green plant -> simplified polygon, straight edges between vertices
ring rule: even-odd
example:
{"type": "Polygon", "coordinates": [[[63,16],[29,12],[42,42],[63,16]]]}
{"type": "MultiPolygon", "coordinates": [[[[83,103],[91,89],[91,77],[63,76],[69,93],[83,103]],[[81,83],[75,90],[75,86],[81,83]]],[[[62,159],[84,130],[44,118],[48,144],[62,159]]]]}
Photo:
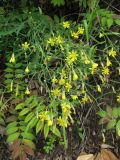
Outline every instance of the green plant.
{"type": "Polygon", "coordinates": [[[54,149],[55,148],[55,144],[54,144],[56,141],[56,137],[54,136],[49,136],[45,142],[43,149],[46,153],[48,153],[54,149]]]}
{"type": "Polygon", "coordinates": [[[106,110],[102,110],[102,108],[98,113],[98,114],[101,118],[99,122],[101,124],[107,124],[106,129],[108,130],[115,129],[116,131],[116,133],[119,137],[120,135],[120,107],[112,107],[114,108],[110,107],[107,107],[106,110]]]}

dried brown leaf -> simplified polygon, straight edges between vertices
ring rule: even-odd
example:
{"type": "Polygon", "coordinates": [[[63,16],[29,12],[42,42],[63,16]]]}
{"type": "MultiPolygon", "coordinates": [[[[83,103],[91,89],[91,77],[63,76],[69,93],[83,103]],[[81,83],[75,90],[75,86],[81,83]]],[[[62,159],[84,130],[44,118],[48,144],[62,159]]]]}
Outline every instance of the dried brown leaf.
{"type": "Polygon", "coordinates": [[[30,155],[34,157],[34,153],[33,149],[31,149],[28,145],[24,145],[24,152],[28,154],[29,155],[30,155]]]}
{"type": "Polygon", "coordinates": [[[109,160],[118,160],[118,159],[110,150],[106,149],[102,149],[101,152],[101,154],[106,155],[109,157],[109,160]]]}
{"type": "Polygon", "coordinates": [[[99,125],[108,123],[110,120],[110,118],[108,117],[103,117],[105,118],[101,118],[99,121],[99,125]]]}
{"type": "Polygon", "coordinates": [[[26,160],[27,158],[27,157],[26,153],[22,153],[20,156],[20,160],[26,160]]]}
{"type": "Polygon", "coordinates": [[[87,154],[85,155],[81,155],[76,159],[79,160],[94,160],[94,155],[92,154],[87,154]]]}

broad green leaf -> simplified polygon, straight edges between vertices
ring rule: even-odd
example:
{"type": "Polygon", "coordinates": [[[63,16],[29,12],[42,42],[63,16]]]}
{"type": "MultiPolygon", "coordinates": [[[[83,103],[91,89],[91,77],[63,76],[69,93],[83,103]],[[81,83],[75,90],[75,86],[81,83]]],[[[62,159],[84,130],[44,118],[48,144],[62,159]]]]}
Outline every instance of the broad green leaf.
{"type": "Polygon", "coordinates": [[[107,112],[103,110],[100,110],[97,114],[101,117],[103,118],[107,116],[107,112]]]}
{"type": "Polygon", "coordinates": [[[32,102],[32,101],[34,97],[35,96],[30,96],[30,97],[26,99],[25,104],[27,104],[27,105],[32,102]]]}
{"type": "Polygon", "coordinates": [[[8,136],[7,141],[8,143],[13,142],[18,139],[18,138],[20,134],[20,133],[17,132],[17,133],[12,134],[8,136]]]}
{"type": "Polygon", "coordinates": [[[40,120],[39,120],[36,126],[36,134],[41,130],[43,126],[43,122],[40,120]]]}
{"type": "Polygon", "coordinates": [[[106,128],[108,129],[106,130],[109,130],[115,127],[116,123],[116,119],[111,120],[109,123],[108,123],[106,128]]]}
{"type": "Polygon", "coordinates": [[[115,22],[117,25],[120,25],[120,19],[116,19],[115,22]]]}
{"type": "Polygon", "coordinates": [[[19,116],[22,116],[26,114],[30,111],[29,108],[24,108],[19,114],[19,116]]]}
{"type": "Polygon", "coordinates": [[[18,104],[15,108],[15,110],[23,109],[24,105],[25,107],[24,103],[22,103],[18,104]]]}
{"type": "Polygon", "coordinates": [[[55,127],[57,126],[53,126],[51,130],[56,136],[61,137],[61,136],[60,132],[58,128],[55,127]]]}
{"type": "Polygon", "coordinates": [[[15,72],[17,74],[23,74],[25,72],[21,69],[16,69],[15,72]]]}
{"type": "Polygon", "coordinates": [[[107,18],[106,17],[102,17],[101,19],[101,23],[102,27],[105,27],[107,23],[107,18]]]}
{"type": "Polygon", "coordinates": [[[33,117],[34,116],[34,112],[32,112],[28,114],[25,118],[25,123],[30,121],[33,117]]]}
{"type": "Polygon", "coordinates": [[[113,20],[114,19],[111,18],[107,19],[107,25],[109,29],[113,24],[113,20]]]}
{"type": "Polygon", "coordinates": [[[35,116],[28,124],[26,128],[26,131],[25,132],[29,131],[28,130],[33,128],[36,124],[38,120],[35,116]]]}
{"type": "Polygon", "coordinates": [[[6,129],[17,126],[18,124],[19,123],[15,121],[10,123],[9,123],[6,128],[6,129]]]}
{"type": "Polygon", "coordinates": [[[35,137],[32,133],[24,132],[20,134],[22,135],[24,139],[34,140],[35,138],[35,137]]]}
{"type": "Polygon", "coordinates": [[[6,134],[8,135],[11,134],[16,133],[17,130],[18,132],[18,127],[14,126],[15,127],[11,127],[6,130],[6,134]]]}
{"type": "Polygon", "coordinates": [[[44,127],[44,137],[47,138],[49,132],[49,128],[48,124],[45,124],[44,127]]]}
{"type": "Polygon", "coordinates": [[[37,100],[35,100],[30,104],[29,105],[30,108],[34,108],[35,107],[39,104],[37,100]]]}
{"type": "Polygon", "coordinates": [[[18,68],[22,66],[22,63],[17,63],[16,65],[15,63],[15,68],[18,68]]]}
{"type": "Polygon", "coordinates": [[[113,118],[114,116],[116,119],[119,115],[118,108],[116,107],[114,107],[112,111],[113,118]]]}
{"type": "Polygon", "coordinates": [[[12,74],[8,73],[7,75],[6,73],[4,77],[7,78],[13,78],[15,76],[12,74]]]}
{"type": "Polygon", "coordinates": [[[13,73],[14,71],[14,70],[10,68],[8,68],[4,70],[6,71],[4,72],[13,73]]]}
{"type": "Polygon", "coordinates": [[[118,109],[118,114],[120,118],[120,107],[118,107],[117,111],[118,109]]]}

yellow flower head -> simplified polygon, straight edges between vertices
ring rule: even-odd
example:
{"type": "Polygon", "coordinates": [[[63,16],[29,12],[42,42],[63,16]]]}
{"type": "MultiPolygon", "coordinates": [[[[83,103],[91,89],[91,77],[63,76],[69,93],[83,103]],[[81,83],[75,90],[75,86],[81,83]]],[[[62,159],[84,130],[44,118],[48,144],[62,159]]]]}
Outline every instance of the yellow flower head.
{"type": "Polygon", "coordinates": [[[76,95],[71,95],[71,96],[73,100],[77,100],[78,98],[78,96],[76,95]]]}
{"type": "Polygon", "coordinates": [[[100,33],[99,35],[99,39],[100,38],[104,37],[104,34],[100,33]]]}
{"type": "Polygon", "coordinates": [[[119,129],[118,133],[117,133],[120,138],[120,131],[119,129]]]}
{"type": "Polygon", "coordinates": [[[54,84],[58,82],[58,81],[55,77],[55,75],[52,80],[53,85],[54,84]]]}
{"type": "Polygon", "coordinates": [[[120,96],[117,96],[117,102],[120,102],[120,96]]]}
{"type": "Polygon", "coordinates": [[[67,90],[68,93],[72,87],[71,83],[69,82],[67,82],[65,86],[65,87],[67,90]]]}
{"type": "Polygon", "coordinates": [[[11,57],[9,62],[11,63],[15,63],[15,57],[14,52],[11,57]]]}
{"type": "Polygon", "coordinates": [[[81,36],[84,32],[84,28],[82,27],[78,27],[78,34],[81,34],[81,36]]]}
{"type": "Polygon", "coordinates": [[[75,50],[71,50],[73,51],[69,52],[67,57],[66,60],[69,65],[73,63],[73,62],[77,60],[78,55],[76,51],[75,50]]]}
{"type": "Polygon", "coordinates": [[[78,39],[79,37],[79,33],[77,32],[72,32],[71,35],[74,39],[78,39]]]}
{"type": "Polygon", "coordinates": [[[29,92],[28,86],[25,92],[26,95],[30,95],[30,90],[29,92]]]}
{"type": "Polygon", "coordinates": [[[106,66],[108,67],[112,64],[108,57],[107,58],[106,66]]]}
{"type": "Polygon", "coordinates": [[[57,97],[59,95],[60,91],[57,87],[56,89],[52,90],[54,96],[57,97]]]}
{"type": "Polygon", "coordinates": [[[110,73],[109,69],[106,65],[104,68],[103,66],[102,73],[104,75],[109,75],[110,73]]]}
{"type": "Polygon", "coordinates": [[[113,47],[108,53],[109,56],[115,57],[117,55],[116,52],[117,51],[114,51],[113,47]]]}
{"type": "Polygon", "coordinates": [[[25,50],[29,49],[29,45],[31,45],[27,42],[26,42],[22,44],[22,48],[25,50]]]}
{"type": "Polygon", "coordinates": [[[15,95],[18,96],[19,95],[18,84],[16,87],[16,91],[15,95]]]}
{"type": "Polygon", "coordinates": [[[50,44],[50,46],[54,46],[55,44],[55,42],[53,38],[49,38],[47,41],[48,44],[50,44]]]}
{"type": "MultiPolygon", "coordinates": [[[[48,111],[44,111],[40,113],[39,116],[40,120],[43,122],[46,120],[47,121],[51,120],[50,119],[48,115],[49,112],[48,111]]],[[[49,123],[50,123],[50,122],[49,121],[49,123]]]]}
{"type": "Polygon", "coordinates": [[[59,81],[59,83],[60,85],[64,85],[65,83],[65,79],[61,78],[59,81]]]}
{"type": "Polygon", "coordinates": [[[58,44],[63,44],[64,42],[63,38],[59,35],[57,35],[59,36],[55,38],[55,43],[58,44]]]}
{"type": "Polygon", "coordinates": [[[57,119],[57,123],[59,126],[66,127],[67,127],[67,122],[63,119],[60,117],[57,119]]]}
{"type": "Polygon", "coordinates": [[[90,61],[87,57],[84,62],[86,64],[90,64],[90,61]]]}
{"type": "Polygon", "coordinates": [[[29,73],[30,71],[28,67],[28,65],[25,70],[25,73],[29,73]]]}
{"type": "Polygon", "coordinates": [[[78,78],[78,76],[75,72],[74,70],[73,75],[73,80],[77,80],[78,78]]]}
{"type": "Polygon", "coordinates": [[[65,21],[64,23],[63,21],[63,27],[66,29],[70,28],[70,22],[69,21],[65,21]]]}
{"type": "Polygon", "coordinates": [[[97,85],[97,91],[100,92],[101,92],[101,89],[100,85],[97,85]]]}
{"type": "Polygon", "coordinates": [[[92,66],[93,67],[89,69],[91,69],[91,74],[94,74],[96,72],[98,65],[97,63],[93,63],[92,66]]]}
{"type": "Polygon", "coordinates": [[[84,96],[81,100],[82,105],[83,104],[86,104],[88,100],[87,96],[85,94],[84,96]]]}

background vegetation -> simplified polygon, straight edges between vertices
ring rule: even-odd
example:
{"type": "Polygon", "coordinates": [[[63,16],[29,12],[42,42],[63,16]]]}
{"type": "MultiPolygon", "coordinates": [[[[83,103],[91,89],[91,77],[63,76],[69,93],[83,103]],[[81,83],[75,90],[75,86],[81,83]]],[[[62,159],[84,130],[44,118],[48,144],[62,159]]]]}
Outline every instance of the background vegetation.
{"type": "MultiPolygon", "coordinates": [[[[120,66],[120,60],[119,56],[120,50],[119,44],[120,36],[120,3],[118,1],[80,0],[69,1],[61,0],[38,1],[26,0],[17,1],[15,0],[2,0],[0,3],[0,54],[1,61],[0,66],[0,135],[2,139],[5,139],[9,146],[11,151],[12,158],[23,160],[30,156],[35,156],[35,151],[38,150],[43,153],[49,153],[59,146],[64,146],[64,150],[67,150],[72,141],[79,141],[80,149],[83,150],[83,143],[87,148],[87,140],[90,144],[90,137],[94,142],[93,131],[97,138],[97,143],[110,143],[116,147],[120,134],[120,90],[119,86],[120,66]],[[69,131],[72,135],[72,140],[70,140],[69,131]],[[114,139],[114,141],[111,141],[111,134],[114,139]]],[[[93,144],[94,151],[95,153],[95,144],[93,144]]]]}

